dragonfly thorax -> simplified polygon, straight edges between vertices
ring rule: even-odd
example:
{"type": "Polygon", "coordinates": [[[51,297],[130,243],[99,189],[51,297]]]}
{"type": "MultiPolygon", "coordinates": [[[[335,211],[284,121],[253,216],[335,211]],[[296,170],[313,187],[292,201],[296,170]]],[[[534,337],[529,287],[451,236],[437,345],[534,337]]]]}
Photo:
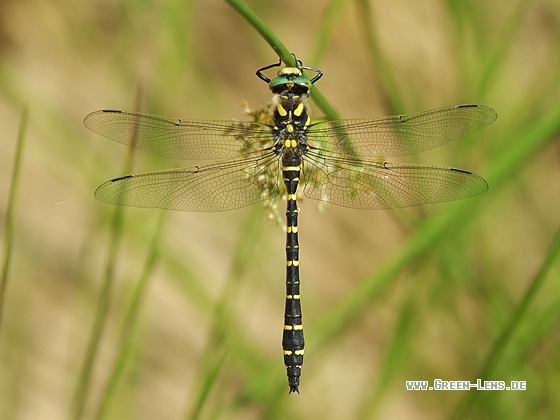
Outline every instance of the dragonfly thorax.
{"type": "Polygon", "coordinates": [[[275,138],[276,149],[278,153],[289,159],[300,159],[307,149],[307,133],[308,127],[311,121],[307,104],[307,95],[301,95],[288,91],[273,96],[273,101],[272,118],[274,122],[273,134],[275,138]]]}

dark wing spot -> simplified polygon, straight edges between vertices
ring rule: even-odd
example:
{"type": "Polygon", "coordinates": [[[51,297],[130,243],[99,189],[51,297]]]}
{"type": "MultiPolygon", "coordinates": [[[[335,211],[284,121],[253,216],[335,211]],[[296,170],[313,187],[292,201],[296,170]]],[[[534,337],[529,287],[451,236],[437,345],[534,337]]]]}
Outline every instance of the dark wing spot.
{"type": "Polygon", "coordinates": [[[132,175],[128,175],[124,176],[116,178],[110,180],[109,182],[114,182],[129,178],[131,178],[134,176],[132,175]]]}
{"type": "Polygon", "coordinates": [[[452,171],[453,171],[461,173],[469,174],[473,174],[472,172],[456,168],[448,168],[452,171]]]}

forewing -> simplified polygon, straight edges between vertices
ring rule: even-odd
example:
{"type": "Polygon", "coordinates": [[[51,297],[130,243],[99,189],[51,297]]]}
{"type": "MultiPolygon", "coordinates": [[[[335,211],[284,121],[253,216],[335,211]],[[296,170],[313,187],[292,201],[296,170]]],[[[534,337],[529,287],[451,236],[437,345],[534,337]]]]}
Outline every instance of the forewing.
{"type": "Polygon", "coordinates": [[[195,120],[189,121],[147,114],[120,111],[102,110],[87,115],[84,120],[84,125],[95,133],[119,143],[131,146],[150,153],[169,158],[192,160],[217,159],[241,157],[245,157],[272,146],[272,139],[269,127],[259,123],[236,121],[199,121],[195,120]]]}
{"type": "Polygon", "coordinates": [[[342,120],[322,122],[309,127],[309,146],[325,149],[333,153],[355,156],[371,157],[402,156],[422,152],[461,138],[482,129],[494,121],[497,117],[495,111],[488,107],[481,105],[459,105],[415,114],[386,117],[379,119],[342,120]]]}
{"type": "Polygon", "coordinates": [[[347,207],[361,209],[389,209],[456,200],[483,194],[488,188],[486,181],[478,175],[460,169],[411,164],[401,164],[386,162],[365,162],[355,158],[332,158],[326,160],[308,154],[303,176],[305,184],[304,193],[307,197],[347,207]]]}
{"type": "Polygon", "coordinates": [[[94,196],[101,201],[119,205],[187,211],[202,211],[207,212],[231,210],[276,197],[279,193],[277,180],[278,176],[277,157],[271,154],[267,158],[236,160],[208,165],[157,171],[134,175],[129,175],[108,181],[98,187],[94,196]]]}

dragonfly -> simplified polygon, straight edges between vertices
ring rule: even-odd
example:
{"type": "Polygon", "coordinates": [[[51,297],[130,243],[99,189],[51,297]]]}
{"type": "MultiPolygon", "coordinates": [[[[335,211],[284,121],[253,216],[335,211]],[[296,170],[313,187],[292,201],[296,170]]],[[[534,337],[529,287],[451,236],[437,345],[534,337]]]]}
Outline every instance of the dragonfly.
{"type": "Polygon", "coordinates": [[[187,120],[134,112],[111,110],[96,111],[84,117],[85,126],[103,137],[166,158],[190,160],[213,160],[217,162],[187,167],[161,170],[114,178],[100,185],[94,195],[99,201],[119,205],[194,212],[218,212],[236,209],[280,197],[282,184],[286,198],[286,297],[282,346],[290,393],[299,391],[304,352],[304,340],[300,289],[297,193],[301,190],[307,198],[355,209],[391,209],[457,200],[479,195],[487,191],[488,185],[482,177],[469,171],[454,168],[405,163],[391,163],[384,158],[416,154],[456,140],[482,129],[497,119],[497,113],[487,106],[472,104],[454,106],[413,114],[370,119],[311,121],[308,99],[313,86],[324,74],[321,70],[304,65],[293,55],[295,65],[279,62],[258,69],[256,75],[269,86],[272,98],[265,121],[187,120]],[[275,67],[280,67],[275,77],[269,79],[264,72],[275,67]],[[313,73],[313,77],[306,77],[305,71],[313,73]]]}

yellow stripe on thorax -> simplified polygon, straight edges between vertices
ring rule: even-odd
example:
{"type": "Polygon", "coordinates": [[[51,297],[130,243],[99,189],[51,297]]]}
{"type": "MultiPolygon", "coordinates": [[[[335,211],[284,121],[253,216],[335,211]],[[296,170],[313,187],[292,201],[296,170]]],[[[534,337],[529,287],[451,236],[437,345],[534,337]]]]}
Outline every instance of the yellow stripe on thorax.
{"type": "Polygon", "coordinates": [[[277,104],[277,109],[279,114],[283,117],[287,115],[287,111],[286,110],[282,105],[283,104],[277,104]]]}

